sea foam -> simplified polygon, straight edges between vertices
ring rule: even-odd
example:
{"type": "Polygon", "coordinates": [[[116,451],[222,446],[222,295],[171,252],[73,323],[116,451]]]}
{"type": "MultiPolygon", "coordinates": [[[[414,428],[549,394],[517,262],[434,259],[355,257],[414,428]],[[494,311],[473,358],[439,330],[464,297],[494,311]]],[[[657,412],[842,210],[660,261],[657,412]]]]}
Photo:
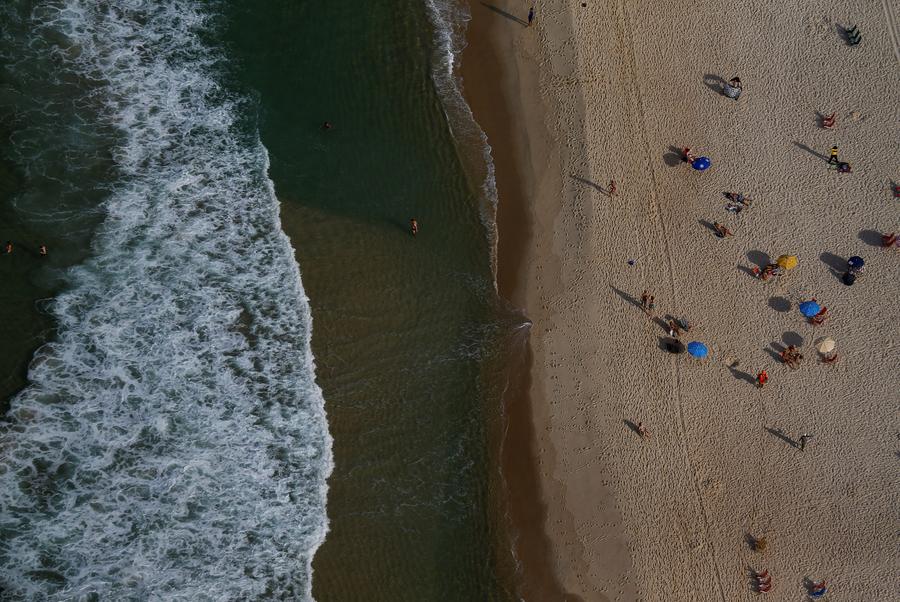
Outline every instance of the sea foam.
{"type": "Polygon", "coordinates": [[[215,28],[208,3],[181,0],[66,0],[39,4],[32,14],[35,35],[54,40],[54,59],[74,75],[94,82],[91,94],[79,102],[96,104],[98,119],[120,133],[113,157],[117,175],[104,206],[105,220],[95,239],[93,257],[68,275],[69,288],[55,299],[50,308],[59,325],[55,339],[37,352],[29,371],[29,386],[12,399],[7,423],[0,427],[0,598],[7,600],[192,600],[311,599],[311,559],[326,534],[326,480],[332,469],[331,442],[310,348],[311,316],[290,242],[281,229],[266,153],[254,129],[238,119],[247,105],[220,86],[222,57],[209,43],[215,28]]]}

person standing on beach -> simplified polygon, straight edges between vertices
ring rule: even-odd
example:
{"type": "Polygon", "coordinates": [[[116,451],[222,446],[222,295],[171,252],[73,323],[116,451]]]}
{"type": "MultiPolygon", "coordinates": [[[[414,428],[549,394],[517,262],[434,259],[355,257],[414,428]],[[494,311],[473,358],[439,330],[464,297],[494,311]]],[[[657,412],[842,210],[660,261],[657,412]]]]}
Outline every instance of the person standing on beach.
{"type": "Polygon", "coordinates": [[[757,376],[757,388],[763,388],[768,381],[768,376],[766,371],[762,370],[757,376]]]}
{"type": "Polygon", "coordinates": [[[531,6],[528,14],[527,21],[527,25],[529,28],[532,24],[534,19],[535,13],[535,7],[531,6]]]}
{"type": "Polygon", "coordinates": [[[648,429],[644,426],[642,422],[637,422],[637,429],[638,433],[641,437],[641,438],[645,439],[650,437],[650,433],[648,429]]]}
{"type": "Polygon", "coordinates": [[[411,218],[410,221],[411,235],[416,236],[418,232],[418,226],[417,221],[415,218],[411,218]]]}
{"type": "Polygon", "coordinates": [[[833,146],[830,151],[830,156],[828,162],[829,166],[833,165],[837,166],[839,162],[838,159],[838,146],[833,146]]]}
{"type": "Polygon", "coordinates": [[[609,195],[611,196],[615,196],[617,191],[617,188],[615,180],[610,180],[609,185],[609,195]]]}
{"type": "Polygon", "coordinates": [[[804,451],[807,441],[812,438],[812,435],[806,434],[802,434],[799,438],[799,447],[800,451],[804,451]]]}

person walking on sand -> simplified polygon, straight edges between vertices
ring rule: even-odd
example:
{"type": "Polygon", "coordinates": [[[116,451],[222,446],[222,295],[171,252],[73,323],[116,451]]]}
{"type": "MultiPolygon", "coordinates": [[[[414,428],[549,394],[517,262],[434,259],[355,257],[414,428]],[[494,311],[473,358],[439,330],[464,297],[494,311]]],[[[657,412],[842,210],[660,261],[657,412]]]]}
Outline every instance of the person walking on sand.
{"type": "Polygon", "coordinates": [[[47,256],[48,252],[46,245],[41,244],[39,248],[39,252],[40,256],[47,256]]]}
{"type": "Polygon", "coordinates": [[[13,244],[11,241],[7,241],[5,247],[5,253],[10,255],[13,251],[13,244]]]}
{"type": "Polygon", "coordinates": [[[812,435],[803,433],[799,438],[799,447],[800,451],[804,451],[805,449],[806,444],[808,440],[812,438],[812,435]]]}
{"type": "Polygon", "coordinates": [[[644,290],[641,296],[641,308],[646,311],[648,307],[650,296],[649,292],[648,290],[644,290]]]}
{"type": "Polygon", "coordinates": [[[768,381],[769,378],[766,371],[762,369],[762,371],[758,373],[756,380],[757,384],[757,388],[763,388],[768,381]]]}
{"type": "Polygon", "coordinates": [[[535,7],[531,6],[529,10],[528,16],[527,19],[527,26],[530,27],[533,23],[534,18],[535,14],[535,7]]]}
{"type": "Polygon", "coordinates": [[[833,146],[830,151],[830,156],[828,162],[829,166],[833,165],[836,166],[839,164],[838,157],[838,146],[833,146]]]}
{"type": "Polygon", "coordinates": [[[615,180],[610,180],[609,185],[609,195],[611,196],[615,196],[617,191],[617,188],[615,180]]]}
{"type": "Polygon", "coordinates": [[[419,228],[418,227],[417,221],[415,218],[411,218],[410,221],[410,225],[411,235],[416,236],[418,232],[419,228]]]}

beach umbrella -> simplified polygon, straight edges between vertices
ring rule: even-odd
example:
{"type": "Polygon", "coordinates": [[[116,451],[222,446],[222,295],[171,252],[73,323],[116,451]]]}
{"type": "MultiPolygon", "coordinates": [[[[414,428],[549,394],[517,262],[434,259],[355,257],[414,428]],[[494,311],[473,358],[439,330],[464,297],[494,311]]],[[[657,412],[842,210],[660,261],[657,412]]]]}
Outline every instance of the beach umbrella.
{"type": "Polygon", "coordinates": [[[862,268],[865,264],[864,259],[858,256],[853,256],[848,259],[848,266],[853,269],[858,270],[862,268]]]}
{"type": "Polygon", "coordinates": [[[817,302],[813,301],[806,301],[799,304],[800,311],[804,316],[809,318],[814,316],[819,313],[821,307],[817,302]]]}
{"type": "Polygon", "coordinates": [[[827,354],[834,350],[835,346],[835,341],[829,337],[824,338],[820,339],[816,342],[816,347],[819,352],[823,354],[827,354]]]}
{"type": "Polygon", "coordinates": [[[798,260],[797,256],[791,255],[781,255],[776,261],[778,266],[788,270],[795,268],[798,264],[798,260]]]}
{"type": "Polygon", "coordinates": [[[711,161],[708,157],[702,156],[693,160],[692,164],[691,164],[694,169],[699,171],[703,171],[707,169],[711,166],[711,161]]]}
{"type": "Polygon", "coordinates": [[[699,358],[703,358],[707,357],[708,353],[708,349],[705,344],[696,341],[688,343],[687,348],[688,353],[694,357],[699,358]]]}

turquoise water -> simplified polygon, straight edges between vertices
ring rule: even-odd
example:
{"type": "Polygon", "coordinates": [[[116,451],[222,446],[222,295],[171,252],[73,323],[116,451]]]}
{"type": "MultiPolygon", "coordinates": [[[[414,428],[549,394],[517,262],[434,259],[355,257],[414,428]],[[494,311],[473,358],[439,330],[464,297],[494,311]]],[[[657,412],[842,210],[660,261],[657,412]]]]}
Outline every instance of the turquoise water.
{"type": "Polygon", "coordinates": [[[482,141],[448,75],[459,28],[457,7],[416,0],[371,3],[253,2],[22,2],[4,3],[0,82],[0,126],[11,140],[0,155],[1,238],[15,240],[15,252],[3,258],[3,392],[10,409],[0,435],[5,454],[0,465],[0,599],[145,599],[509,600],[513,567],[503,510],[497,455],[506,340],[520,320],[497,299],[493,282],[493,197],[482,141]],[[414,239],[407,229],[411,216],[421,225],[414,239]],[[42,243],[52,250],[45,259],[33,252],[42,243]]]}

